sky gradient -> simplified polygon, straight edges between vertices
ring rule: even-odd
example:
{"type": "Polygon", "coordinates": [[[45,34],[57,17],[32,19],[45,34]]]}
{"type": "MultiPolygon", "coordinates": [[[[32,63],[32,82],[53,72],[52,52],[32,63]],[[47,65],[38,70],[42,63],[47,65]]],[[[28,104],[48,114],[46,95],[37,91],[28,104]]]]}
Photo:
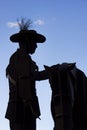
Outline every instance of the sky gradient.
{"type": "MultiPolygon", "coordinates": [[[[43,70],[44,69],[43,65],[47,65],[49,66],[60,63],[60,64],[64,62],[76,62],[77,67],[80,69],[87,75],[87,62],[86,58],[87,54],[87,0],[36,0],[14,0],[16,1],[11,0],[5,1],[7,0],[4,0],[0,2],[0,47],[0,61],[1,59],[0,66],[0,130],[9,130],[9,123],[7,119],[5,119],[5,114],[7,106],[8,100],[9,91],[8,90],[8,81],[5,76],[5,71],[6,67],[8,64],[10,56],[15,52],[18,47],[18,43],[12,43],[9,39],[9,37],[13,34],[18,32],[19,30],[17,26],[17,20],[21,17],[25,17],[30,19],[34,22],[33,23],[32,29],[34,29],[46,36],[46,42],[42,44],[38,44],[38,47],[34,55],[32,55],[32,59],[36,61],[37,65],[39,66],[39,70],[43,70]]],[[[53,128],[53,122],[50,111],[51,90],[50,88],[49,81],[47,80],[45,81],[36,82],[37,92],[39,99],[41,111],[41,120],[37,120],[37,130],[52,130],[53,128]]]]}

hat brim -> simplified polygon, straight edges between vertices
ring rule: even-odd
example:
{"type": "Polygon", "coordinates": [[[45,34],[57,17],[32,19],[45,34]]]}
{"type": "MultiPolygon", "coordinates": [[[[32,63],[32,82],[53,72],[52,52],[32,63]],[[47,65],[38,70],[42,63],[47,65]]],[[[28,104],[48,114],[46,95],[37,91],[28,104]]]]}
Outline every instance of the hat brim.
{"type": "Polygon", "coordinates": [[[37,33],[33,33],[29,32],[22,33],[18,32],[20,33],[13,34],[10,38],[11,41],[14,42],[19,42],[25,37],[30,38],[28,39],[33,39],[38,43],[42,43],[46,41],[45,35],[44,37],[42,34],[37,33]]]}

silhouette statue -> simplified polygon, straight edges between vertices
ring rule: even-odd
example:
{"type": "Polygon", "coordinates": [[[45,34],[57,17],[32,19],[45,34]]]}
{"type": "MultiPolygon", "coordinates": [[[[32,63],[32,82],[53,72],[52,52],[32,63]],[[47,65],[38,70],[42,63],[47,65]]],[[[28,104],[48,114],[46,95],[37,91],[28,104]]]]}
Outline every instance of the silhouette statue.
{"type": "Polygon", "coordinates": [[[36,119],[39,118],[40,114],[40,109],[39,104],[38,97],[36,93],[35,82],[37,80],[44,80],[48,78],[48,74],[46,70],[40,71],[39,72],[38,67],[36,64],[32,59],[31,56],[35,51],[37,47],[37,43],[41,43],[45,42],[46,38],[41,34],[38,33],[34,30],[27,29],[29,28],[31,24],[31,20],[27,20],[23,18],[22,17],[21,22],[18,22],[19,28],[20,26],[20,30],[18,33],[11,35],[10,40],[13,42],[15,42],[19,43],[19,47],[15,53],[10,57],[10,60],[8,65],[6,69],[6,76],[8,77],[9,85],[9,99],[7,108],[5,116],[9,121],[10,123],[10,129],[13,130],[36,130],[36,119]]]}
{"type": "Polygon", "coordinates": [[[87,82],[86,84],[87,80],[85,74],[80,70],[76,67],[75,63],[64,63],[56,65],[50,67],[46,66],[44,66],[47,71],[48,71],[49,75],[49,82],[51,87],[52,93],[51,106],[51,110],[52,116],[54,123],[54,130],[87,130],[87,82]],[[54,70],[55,68],[55,72],[54,70]]]}

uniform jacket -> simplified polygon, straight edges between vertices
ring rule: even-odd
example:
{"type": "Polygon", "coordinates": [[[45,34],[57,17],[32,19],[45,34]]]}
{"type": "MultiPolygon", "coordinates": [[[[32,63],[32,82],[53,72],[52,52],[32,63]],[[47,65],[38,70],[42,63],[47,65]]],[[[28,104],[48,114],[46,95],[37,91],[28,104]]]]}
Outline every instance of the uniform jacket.
{"type": "Polygon", "coordinates": [[[39,112],[39,113],[38,117],[40,115],[40,111],[38,101],[37,94],[36,96],[35,80],[44,80],[48,78],[47,73],[46,71],[39,72],[38,69],[38,67],[34,61],[33,62],[31,58],[25,51],[18,49],[11,57],[8,65],[6,69],[6,75],[11,78],[9,78],[9,99],[6,113],[5,117],[11,120],[15,120],[17,115],[17,105],[19,100],[22,106],[21,101],[24,102],[28,102],[28,104],[33,104],[30,106],[34,107],[32,109],[36,110],[34,113],[37,117],[37,112],[39,112]],[[35,102],[38,108],[36,108],[34,109],[35,105],[34,106],[35,102]]]}

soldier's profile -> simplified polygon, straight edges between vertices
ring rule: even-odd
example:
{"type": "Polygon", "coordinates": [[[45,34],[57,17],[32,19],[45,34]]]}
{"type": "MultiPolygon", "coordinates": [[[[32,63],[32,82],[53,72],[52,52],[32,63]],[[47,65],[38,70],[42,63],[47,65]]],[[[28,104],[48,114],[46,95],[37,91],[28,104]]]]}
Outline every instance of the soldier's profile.
{"type": "Polygon", "coordinates": [[[10,36],[10,38],[11,42],[20,44],[19,45],[19,47],[10,58],[9,63],[7,66],[6,71],[6,76],[8,77],[9,85],[9,99],[7,108],[5,116],[9,121],[10,125],[10,130],[36,130],[36,119],[39,118],[40,114],[40,110],[37,93],[36,92],[35,81],[38,80],[44,80],[48,78],[48,76],[46,70],[40,71],[39,72],[38,67],[36,64],[32,59],[31,56],[35,51],[37,47],[37,43],[44,43],[46,40],[45,36],[41,34],[37,33],[37,31],[35,30],[30,30],[29,28],[31,25],[31,21],[30,19],[26,20],[25,18],[22,18],[20,22],[18,22],[19,28],[20,26],[20,31],[17,33],[10,36]]]}

